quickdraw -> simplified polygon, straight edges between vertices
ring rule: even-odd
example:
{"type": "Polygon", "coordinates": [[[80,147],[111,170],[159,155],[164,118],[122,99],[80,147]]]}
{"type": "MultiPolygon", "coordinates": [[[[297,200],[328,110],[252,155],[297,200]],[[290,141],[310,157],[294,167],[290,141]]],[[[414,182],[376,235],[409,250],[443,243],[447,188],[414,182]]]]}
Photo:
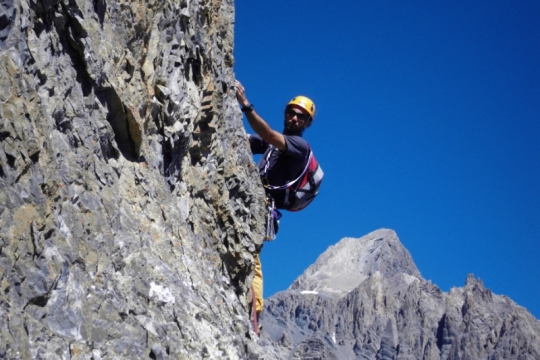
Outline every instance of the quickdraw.
{"type": "Polygon", "coordinates": [[[264,240],[267,241],[272,241],[275,239],[277,231],[276,226],[279,222],[279,218],[276,219],[276,211],[273,199],[269,196],[267,196],[265,202],[267,215],[266,213],[266,230],[264,240]]]}
{"type": "Polygon", "coordinates": [[[271,197],[267,196],[265,201],[266,205],[266,233],[264,236],[264,240],[267,241],[271,241],[275,239],[276,237],[276,231],[274,227],[274,201],[271,197]]]}

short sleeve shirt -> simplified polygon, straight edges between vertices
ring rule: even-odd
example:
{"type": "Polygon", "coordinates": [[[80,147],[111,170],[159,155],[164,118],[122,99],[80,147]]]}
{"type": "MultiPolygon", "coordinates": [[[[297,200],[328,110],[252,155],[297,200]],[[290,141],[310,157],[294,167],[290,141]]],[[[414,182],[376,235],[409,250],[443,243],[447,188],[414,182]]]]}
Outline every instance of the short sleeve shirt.
{"type": "MultiPolygon", "coordinates": [[[[271,152],[269,160],[268,171],[263,182],[276,186],[280,186],[296,179],[300,176],[306,165],[309,157],[309,145],[301,136],[293,135],[283,135],[287,146],[286,150],[282,151],[272,146],[257,135],[254,134],[249,136],[250,146],[253,154],[264,154],[258,164],[259,172],[263,177],[268,152],[271,152]]],[[[278,208],[287,208],[284,190],[273,190],[265,189],[273,198],[278,208]]]]}

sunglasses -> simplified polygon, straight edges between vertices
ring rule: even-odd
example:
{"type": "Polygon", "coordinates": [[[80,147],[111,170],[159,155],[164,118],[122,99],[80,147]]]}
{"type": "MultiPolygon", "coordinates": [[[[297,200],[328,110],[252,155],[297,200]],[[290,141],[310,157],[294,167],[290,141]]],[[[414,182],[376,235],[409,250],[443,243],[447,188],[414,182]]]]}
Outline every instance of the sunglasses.
{"type": "Polygon", "coordinates": [[[290,116],[292,119],[295,115],[296,116],[298,120],[302,121],[306,122],[305,121],[309,120],[310,116],[307,114],[300,113],[295,111],[291,109],[287,109],[286,111],[286,115],[290,116]]]}

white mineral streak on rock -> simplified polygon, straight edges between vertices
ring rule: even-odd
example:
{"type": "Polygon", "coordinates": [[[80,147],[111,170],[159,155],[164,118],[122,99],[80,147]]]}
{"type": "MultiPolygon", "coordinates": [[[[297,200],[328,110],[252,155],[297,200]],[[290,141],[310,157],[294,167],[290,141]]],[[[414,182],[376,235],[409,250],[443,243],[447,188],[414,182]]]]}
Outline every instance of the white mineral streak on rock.
{"type": "Polygon", "coordinates": [[[383,285],[383,274],[379,271],[374,271],[376,272],[372,275],[374,287],[373,289],[375,297],[373,302],[375,310],[380,314],[384,314],[385,307],[384,302],[385,301],[384,296],[385,295],[383,285]]]}
{"type": "Polygon", "coordinates": [[[72,238],[72,234],[71,231],[63,219],[61,215],[57,215],[57,217],[59,225],[59,231],[61,235],[65,238],[68,243],[70,242],[68,241],[72,238]]]}
{"type": "Polygon", "coordinates": [[[149,297],[156,297],[159,301],[167,303],[175,303],[175,298],[170,289],[154,283],[155,282],[151,282],[150,284],[149,297]]]}
{"type": "Polygon", "coordinates": [[[406,284],[409,285],[413,282],[415,281],[419,281],[419,279],[417,277],[404,273],[403,274],[406,284]]]}
{"type": "Polygon", "coordinates": [[[181,197],[179,203],[178,201],[178,206],[182,220],[186,221],[188,219],[190,210],[189,199],[189,198],[183,196],[184,197],[181,197]]]}
{"type": "Polygon", "coordinates": [[[152,319],[149,318],[143,315],[139,315],[135,317],[138,321],[144,328],[155,336],[158,336],[158,334],[153,323],[152,319]]]}
{"type": "Polygon", "coordinates": [[[307,291],[301,291],[301,294],[318,294],[318,292],[316,291],[309,291],[305,290],[307,291]]]}

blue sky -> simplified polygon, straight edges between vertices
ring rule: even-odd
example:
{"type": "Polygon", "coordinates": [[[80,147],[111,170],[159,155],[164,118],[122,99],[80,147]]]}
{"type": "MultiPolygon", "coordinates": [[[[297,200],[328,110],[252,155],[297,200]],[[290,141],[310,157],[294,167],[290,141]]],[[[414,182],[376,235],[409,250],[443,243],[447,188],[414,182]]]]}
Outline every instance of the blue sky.
{"type": "Polygon", "coordinates": [[[304,133],[325,173],[320,195],[310,207],[299,213],[285,213],[277,239],[265,245],[261,255],[265,284],[265,297],[285,289],[330,246],[344,237],[360,237],[379,228],[393,229],[412,256],[422,275],[445,291],[464,285],[467,274],[472,273],[496,294],[508,296],[540,318],[540,61],[540,2],[531,0],[517,1],[388,1],[260,1],[236,0],[235,75],[245,86],[247,96],[264,119],[277,130],[282,130],[284,105],[295,95],[303,94],[313,99],[317,107],[314,125],[304,133]]]}

